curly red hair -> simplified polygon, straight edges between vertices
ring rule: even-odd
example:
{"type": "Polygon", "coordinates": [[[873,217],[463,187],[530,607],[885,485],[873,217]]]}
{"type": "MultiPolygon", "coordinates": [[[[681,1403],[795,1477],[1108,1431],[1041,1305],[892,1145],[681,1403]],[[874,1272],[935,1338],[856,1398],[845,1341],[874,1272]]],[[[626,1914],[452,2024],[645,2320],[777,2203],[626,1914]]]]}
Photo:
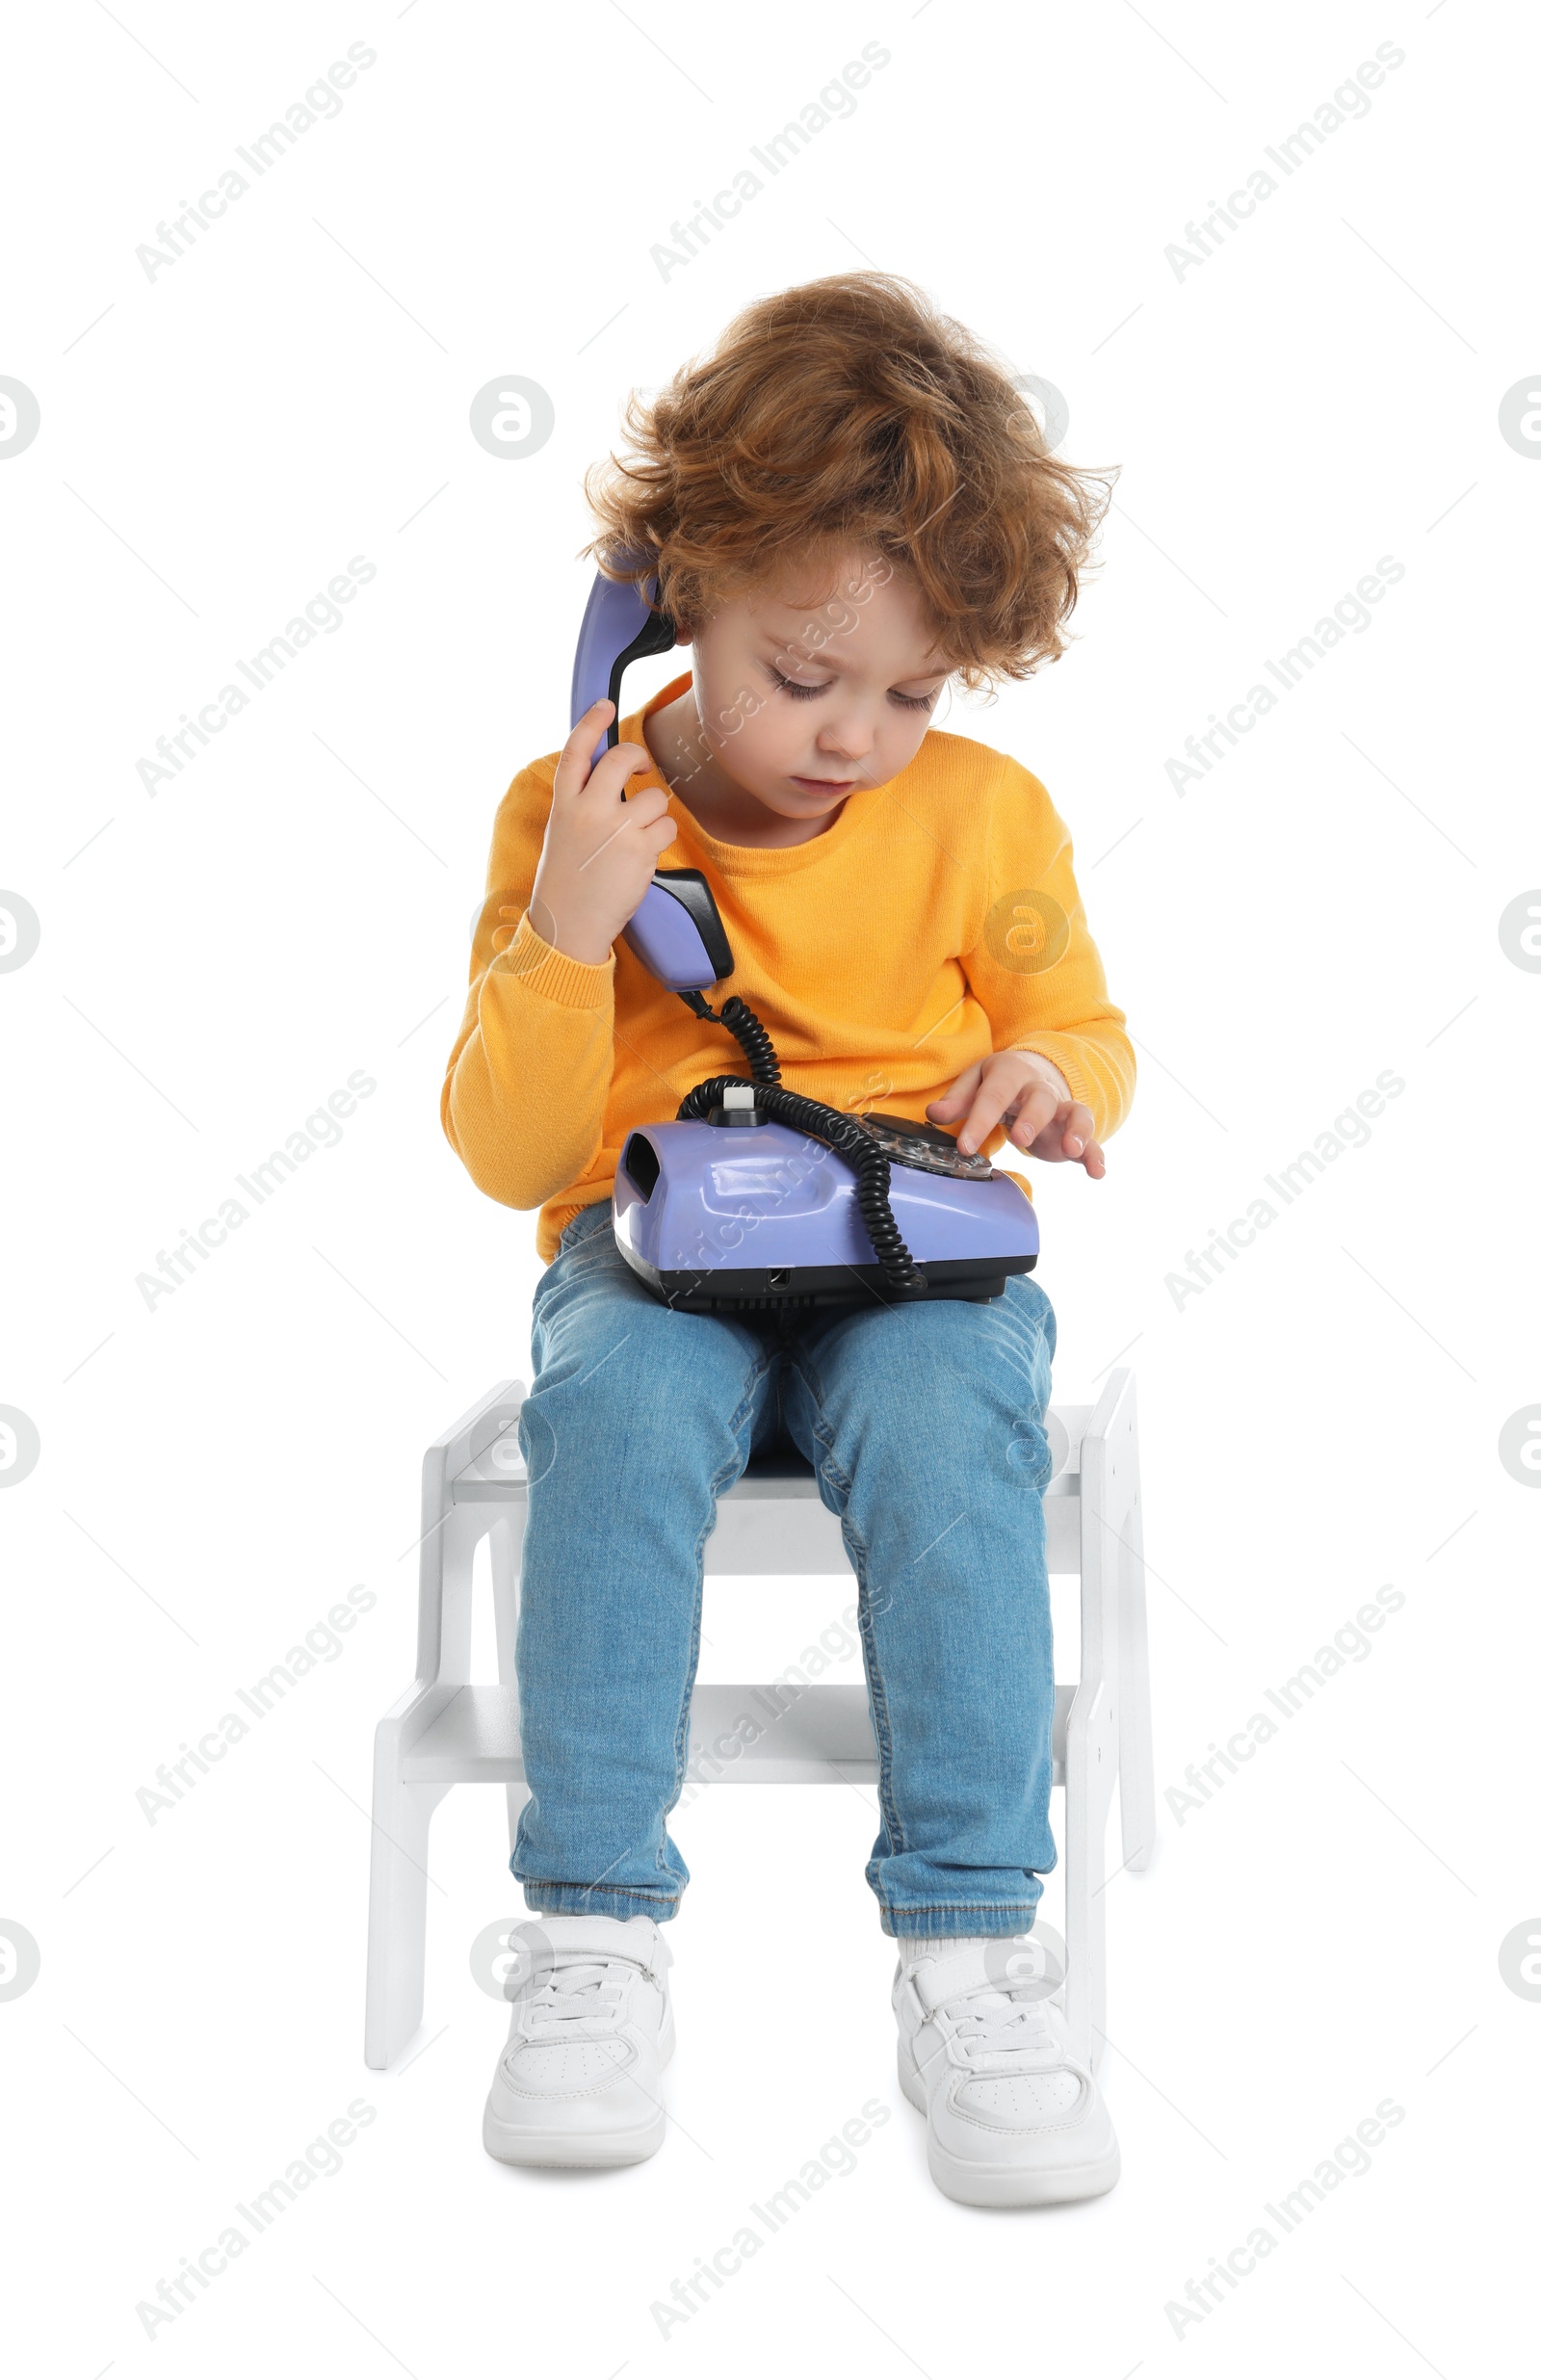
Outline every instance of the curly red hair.
{"type": "Polygon", "coordinates": [[[621,417],[632,453],[590,467],[584,489],[600,533],[581,550],[613,579],[659,574],[661,602],[692,637],[718,605],[771,580],[783,564],[875,551],[914,581],[932,618],[937,650],[968,688],[1026,677],[1065,650],[1064,634],[1117,471],[1080,472],[1048,452],[1039,424],[1005,368],[976,337],[902,276],[875,271],[834,275],[760,299],[734,317],[708,356],[688,362],[649,402],[632,391],[621,417]],[[623,548],[648,557],[640,567],[615,566],[623,548]]]}

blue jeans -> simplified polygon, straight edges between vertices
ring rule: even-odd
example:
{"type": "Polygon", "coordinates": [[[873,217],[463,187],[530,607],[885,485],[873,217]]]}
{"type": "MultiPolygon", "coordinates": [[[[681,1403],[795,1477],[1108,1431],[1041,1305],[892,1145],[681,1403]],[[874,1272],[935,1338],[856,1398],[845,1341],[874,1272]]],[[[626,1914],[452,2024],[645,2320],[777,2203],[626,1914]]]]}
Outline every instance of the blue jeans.
{"type": "MultiPolygon", "coordinates": [[[[751,1454],[794,1446],[815,1468],[822,1503],[837,1515],[858,1583],[858,1618],[878,1762],[879,1830],[866,1872],[888,1935],[1009,1935],[1027,1930],[1056,1852],[1048,1820],[1055,1692],[1042,1493],[1053,1470],[1044,1427],[1057,1326],[1048,1298],[1029,1275],[1011,1276],[1000,1299],[730,1316],[670,1310],[645,1290],[614,1245],[611,1201],[598,1201],[570,1222],[533,1299],[533,1383],[518,1425],[530,1483],[516,1651],[528,1798],[509,1863],[532,1910],[671,1918],[690,1874],[666,1824],[685,1783],[690,1704],[699,1650],[704,1543],[716,1523],[716,1498],[741,1476],[751,1454]]],[[[785,1900],[796,1888],[796,1858],[766,1896],[785,1900]]]]}

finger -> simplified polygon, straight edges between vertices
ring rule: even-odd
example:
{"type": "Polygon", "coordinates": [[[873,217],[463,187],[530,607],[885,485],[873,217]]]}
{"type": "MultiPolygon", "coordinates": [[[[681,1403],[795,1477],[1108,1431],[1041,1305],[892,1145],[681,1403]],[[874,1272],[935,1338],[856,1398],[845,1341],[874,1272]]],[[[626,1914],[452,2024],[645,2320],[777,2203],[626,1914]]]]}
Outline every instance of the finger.
{"type": "Polygon", "coordinates": [[[554,790],[559,793],[569,793],[580,789],[587,779],[595,744],[614,714],[614,707],[606,696],[595,701],[573,726],[560,755],[554,778],[554,790]]]}
{"type": "MultiPolygon", "coordinates": [[[[621,800],[607,805],[602,787],[597,798],[585,794],[582,807],[574,814],[580,823],[578,844],[598,838],[580,864],[580,873],[588,869],[623,837],[636,841],[667,817],[668,799],[660,787],[647,787],[629,801],[621,800]]],[[[675,839],[676,827],[670,819],[666,842],[648,848],[665,849],[675,839]]]]}
{"type": "Polygon", "coordinates": [[[1013,1145],[1028,1150],[1053,1123],[1060,1104],[1053,1087],[1040,1082],[1029,1085],[1022,1096],[1008,1137],[1013,1145]]]}
{"type": "Polygon", "coordinates": [[[655,766],[651,752],[644,745],[631,743],[620,743],[605,751],[594,765],[580,792],[599,803],[614,796],[622,800],[626,798],[626,778],[640,772],[651,772],[655,766]]]}
{"type": "Polygon", "coordinates": [[[632,794],[618,813],[620,823],[636,829],[652,824],[664,817],[668,808],[669,796],[660,786],[647,786],[632,794]]]}
{"type": "Polygon", "coordinates": [[[957,1137],[957,1146],[962,1154],[973,1155],[1001,1119],[1004,1111],[1012,1102],[1012,1094],[998,1080],[995,1085],[981,1082],[975,1094],[964,1124],[957,1137]]]}
{"type": "MultiPolygon", "coordinates": [[[[635,803],[620,805],[620,816],[613,825],[607,816],[600,819],[601,840],[579,865],[579,873],[583,874],[622,837],[642,838],[666,816],[666,798],[662,812],[651,804],[658,789],[646,789],[635,803]]],[[[666,841],[643,845],[656,852],[665,849],[674,840],[676,831],[673,821],[668,819],[666,841]]],[[[590,821],[596,814],[590,811],[585,814],[590,821]]]]}
{"type": "Polygon", "coordinates": [[[1061,1140],[1066,1156],[1080,1158],[1093,1138],[1093,1125],[1089,1110],[1082,1103],[1072,1103],[1061,1123],[1061,1140]]]}
{"type": "Polygon", "coordinates": [[[946,1121],[965,1111],[978,1086],[982,1075],[982,1061],[976,1061],[960,1075],[947,1092],[927,1105],[927,1114],[934,1120],[946,1121]]]}
{"type": "Polygon", "coordinates": [[[1079,1154],[1073,1154],[1060,1134],[1058,1125],[1051,1125],[1033,1145],[1031,1153],[1041,1161],[1054,1163],[1066,1162],[1082,1165],[1091,1179],[1102,1179],[1106,1173],[1106,1158],[1101,1145],[1093,1138],[1088,1138],[1079,1154]]]}

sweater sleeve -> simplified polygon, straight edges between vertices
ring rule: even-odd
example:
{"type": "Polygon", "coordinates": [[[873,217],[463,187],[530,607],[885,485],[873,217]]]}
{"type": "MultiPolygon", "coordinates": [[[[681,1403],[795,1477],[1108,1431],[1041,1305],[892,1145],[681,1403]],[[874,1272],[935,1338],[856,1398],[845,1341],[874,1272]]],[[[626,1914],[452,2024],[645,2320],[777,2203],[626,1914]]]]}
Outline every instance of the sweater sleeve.
{"type": "Polygon", "coordinates": [[[1060,1071],[1075,1097],[1089,1109],[1099,1140],[1114,1131],[1127,1113],[1133,1097],[1136,1064],[1122,1011],[1110,1003],[1101,957],[1091,937],[1073,871],[1071,836],[1040,781],[1008,758],[993,796],[986,843],[986,880],[975,946],[961,959],[971,989],[990,1019],[994,1049],[1020,1048],[1041,1055],[1060,1071]]]}
{"type": "Polygon", "coordinates": [[[443,1130],[477,1186],[489,1196],[515,1209],[536,1209],[584,1174],[600,1145],[614,1062],[614,953],[603,965],[588,965],[559,953],[535,931],[527,912],[551,801],[555,755],[520,772],[500,803],[494,825],[485,897],[473,943],[468,997],[459,1032],[448,1061],[440,1100],[443,1130]]]}

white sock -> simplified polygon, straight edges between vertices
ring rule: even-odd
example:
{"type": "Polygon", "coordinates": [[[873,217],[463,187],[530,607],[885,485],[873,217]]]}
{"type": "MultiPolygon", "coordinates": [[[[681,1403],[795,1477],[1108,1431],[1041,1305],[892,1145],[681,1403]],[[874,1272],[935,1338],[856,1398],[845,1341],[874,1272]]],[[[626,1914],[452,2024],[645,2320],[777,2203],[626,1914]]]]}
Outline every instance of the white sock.
{"type": "Polygon", "coordinates": [[[901,1955],[909,1964],[926,1957],[940,1956],[960,1949],[985,1949],[991,1942],[1003,1938],[959,1935],[934,1938],[918,1936],[901,1937],[900,1945],[901,1955]]]}

